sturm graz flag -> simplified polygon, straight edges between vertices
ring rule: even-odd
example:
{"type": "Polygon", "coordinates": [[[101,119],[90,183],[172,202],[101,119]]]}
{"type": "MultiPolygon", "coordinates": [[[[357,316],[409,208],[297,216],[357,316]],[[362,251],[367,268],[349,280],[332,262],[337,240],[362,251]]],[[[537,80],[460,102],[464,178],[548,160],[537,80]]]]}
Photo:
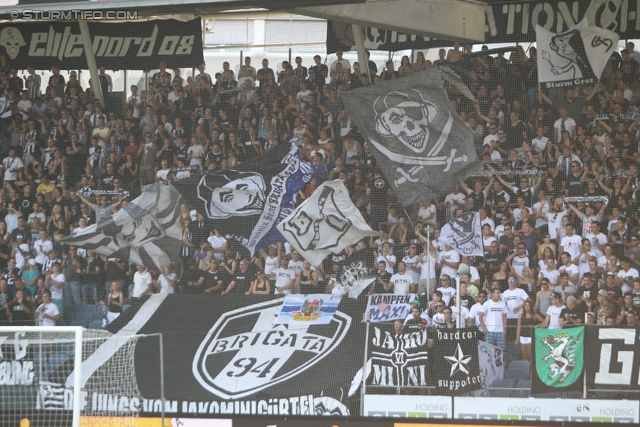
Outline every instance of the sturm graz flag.
{"type": "Polygon", "coordinates": [[[226,239],[235,241],[248,249],[251,255],[261,248],[275,242],[285,242],[284,236],[275,227],[292,212],[295,206],[296,195],[311,178],[311,166],[300,159],[298,148],[283,145],[263,155],[254,157],[235,168],[217,171],[206,175],[187,178],[172,183],[192,207],[213,222],[213,227],[219,231],[226,239]]]}
{"type": "Polygon", "coordinates": [[[480,373],[478,348],[477,329],[470,328],[466,329],[437,329],[434,336],[435,342],[432,354],[433,371],[435,376],[434,380],[437,394],[456,396],[460,396],[481,388],[482,384],[480,373]]]}
{"type": "Polygon", "coordinates": [[[481,166],[477,159],[472,135],[453,108],[443,87],[441,74],[434,70],[412,73],[408,76],[346,92],[342,96],[358,127],[372,148],[375,157],[401,204],[407,206],[448,192],[468,175],[480,170],[481,166]]]}
{"type": "Polygon", "coordinates": [[[580,391],[583,385],[585,332],[585,326],[573,328],[553,330],[545,329],[535,329],[534,346],[534,368],[532,378],[532,394],[562,391],[580,391]]]}

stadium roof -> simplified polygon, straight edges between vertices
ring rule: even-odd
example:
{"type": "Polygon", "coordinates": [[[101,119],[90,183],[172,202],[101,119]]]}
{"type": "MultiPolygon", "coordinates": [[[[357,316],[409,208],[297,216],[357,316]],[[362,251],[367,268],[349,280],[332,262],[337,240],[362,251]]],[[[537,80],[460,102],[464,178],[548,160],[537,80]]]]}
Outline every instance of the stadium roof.
{"type": "Polygon", "coordinates": [[[206,16],[230,10],[263,8],[273,10],[291,10],[297,7],[328,5],[337,5],[357,3],[364,3],[365,0],[224,0],[138,0],[134,2],[130,0],[106,0],[94,2],[86,1],[80,1],[58,2],[54,1],[38,1],[0,7],[0,20],[12,20],[11,12],[17,12],[19,17],[24,10],[83,10],[108,11],[113,10],[136,11],[140,17],[182,15],[186,14],[206,16]]]}

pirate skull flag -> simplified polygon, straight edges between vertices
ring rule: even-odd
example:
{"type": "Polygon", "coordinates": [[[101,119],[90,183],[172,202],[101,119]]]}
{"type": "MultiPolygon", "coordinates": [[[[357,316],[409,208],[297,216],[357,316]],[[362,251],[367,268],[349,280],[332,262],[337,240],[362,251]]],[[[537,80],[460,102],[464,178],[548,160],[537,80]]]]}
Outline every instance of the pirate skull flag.
{"type": "Polygon", "coordinates": [[[435,70],[426,70],[405,77],[368,86],[343,93],[342,98],[367,142],[371,146],[377,161],[401,203],[406,206],[446,193],[472,173],[478,172],[481,166],[477,158],[472,134],[454,110],[443,86],[441,73],[435,70]]]}
{"type": "Polygon", "coordinates": [[[116,257],[134,263],[141,264],[149,268],[160,269],[170,264],[179,254],[182,244],[182,227],[180,223],[180,209],[181,197],[177,190],[170,186],[159,184],[155,184],[150,186],[137,198],[129,203],[119,211],[97,224],[92,225],[62,240],[62,243],[87,249],[92,250],[99,254],[116,257]]]}
{"type": "Polygon", "coordinates": [[[313,265],[319,265],[329,253],[339,253],[346,247],[356,243],[364,237],[375,236],[379,234],[370,228],[349,197],[348,190],[340,179],[323,183],[323,184],[289,216],[277,226],[278,229],[291,245],[306,259],[313,265]]]}
{"type": "Polygon", "coordinates": [[[294,210],[297,194],[310,179],[312,171],[310,165],[300,159],[298,147],[282,145],[263,155],[257,156],[235,168],[217,171],[206,175],[187,178],[171,183],[179,191],[190,206],[213,222],[213,227],[219,231],[226,239],[235,241],[247,248],[251,255],[261,248],[275,242],[286,241],[275,226],[283,220],[294,210]]]}
{"type": "Polygon", "coordinates": [[[593,26],[589,27],[587,20],[584,19],[576,25],[563,33],[552,33],[538,25],[536,29],[536,40],[539,52],[537,62],[540,89],[547,90],[558,87],[570,87],[583,84],[592,84],[597,82],[609,58],[616,48],[620,36],[615,33],[606,29],[593,26]]]}

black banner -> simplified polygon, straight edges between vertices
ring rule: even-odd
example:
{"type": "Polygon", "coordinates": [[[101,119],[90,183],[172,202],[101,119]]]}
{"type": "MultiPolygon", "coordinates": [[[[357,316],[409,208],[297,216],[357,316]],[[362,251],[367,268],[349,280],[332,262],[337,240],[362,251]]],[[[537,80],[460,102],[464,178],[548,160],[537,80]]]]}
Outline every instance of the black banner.
{"type": "MultiPolygon", "coordinates": [[[[182,68],[197,67],[203,60],[201,18],[185,22],[170,20],[158,20],[110,24],[93,22],[88,24],[98,67],[103,66],[108,69],[147,70],[157,69],[160,61],[165,61],[168,68],[182,68]]],[[[8,56],[10,65],[22,69],[32,66],[40,70],[49,70],[53,65],[63,69],[88,69],[79,25],[75,22],[65,22],[45,21],[37,23],[19,23],[0,26],[0,53],[8,56]]]]}
{"type": "MultiPolygon", "coordinates": [[[[343,299],[330,324],[295,328],[273,324],[283,301],[272,297],[223,297],[207,294],[202,296],[170,295],[154,310],[138,333],[154,333],[162,330],[164,343],[165,389],[170,411],[181,414],[214,414],[218,413],[292,415],[350,415],[347,388],[355,373],[363,363],[362,342],[366,327],[360,322],[366,305],[366,300],[343,299]],[[187,313],[201,313],[196,319],[187,313]]],[[[160,387],[157,371],[159,355],[139,344],[136,356],[136,370],[141,394],[149,401],[158,400],[160,387]]],[[[147,309],[143,305],[131,307],[111,326],[114,332],[130,323],[136,323],[136,316],[147,309]]],[[[148,300],[147,307],[152,306],[153,301],[148,300]]]]}
{"type": "Polygon", "coordinates": [[[473,328],[459,329],[437,329],[434,334],[435,342],[432,358],[434,378],[437,394],[444,395],[459,396],[466,395],[470,392],[482,388],[479,363],[477,329],[473,328]]]}
{"type": "Polygon", "coordinates": [[[585,360],[587,376],[587,384],[589,388],[623,390],[638,390],[640,385],[640,327],[631,328],[627,327],[587,327],[586,335],[587,349],[588,354],[585,360]]]}
{"type": "MultiPolygon", "coordinates": [[[[621,39],[633,39],[640,38],[640,3],[636,1],[622,0],[612,0],[534,1],[507,1],[489,0],[486,7],[485,44],[498,43],[535,42],[536,37],[535,30],[537,24],[552,32],[561,32],[572,27],[586,17],[591,25],[607,29],[618,33],[621,39]]],[[[452,46],[452,41],[412,35],[364,26],[363,30],[366,49],[374,50],[395,51],[409,49],[424,49],[445,46],[452,46]]],[[[334,53],[338,50],[350,51],[354,45],[351,25],[340,22],[327,21],[327,53],[334,53]]]]}

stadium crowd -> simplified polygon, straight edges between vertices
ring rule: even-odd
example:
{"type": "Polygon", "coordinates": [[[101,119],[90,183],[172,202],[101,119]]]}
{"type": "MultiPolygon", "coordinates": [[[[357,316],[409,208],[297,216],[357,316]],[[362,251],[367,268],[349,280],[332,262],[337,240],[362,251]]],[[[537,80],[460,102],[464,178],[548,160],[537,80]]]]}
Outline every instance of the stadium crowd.
{"type": "MultiPolygon", "coordinates": [[[[82,230],[126,205],[147,183],[167,183],[196,173],[200,168],[212,171],[232,167],[282,144],[296,143],[313,168],[313,178],[298,196],[300,203],[326,180],[343,180],[355,205],[379,236],[347,249],[347,255],[365,254],[378,269],[378,278],[364,293],[419,293],[407,325],[455,327],[455,277],[461,262],[470,267],[462,277],[461,311],[466,324],[478,327],[487,340],[504,348],[507,342],[521,346],[523,357],[530,358],[531,326],[554,328],[583,323],[637,325],[640,306],[640,210],[637,203],[639,148],[640,55],[631,43],[612,56],[598,84],[538,91],[535,48],[514,47],[507,60],[504,51],[490,56],[456,44],[448,52],[441,48],[438,60],[430,62],[419,51],[414,63],[405,55],[396,71],[392,60],[380,71],[372,60],[364,68],[345,59],[340,51],[328,67],[318,55],[306,66],[300,56],[273,69],[265,57],[257,69],[247,56],[236,75],[227,61],[212,77],[203,64],[187,79],[161,62],[146,91],[134,86],[123,105],[111,103],[106,110],[94,97],[93,86],[83,88],[72,70],[67,81],[55,66],[47,83],[32,67],[22,78],[6,57],[0,57],[0,89],[7,105],[1,117],[0,154],[3,183],[0,193],[0,323],[69,323],[81,305],[105,306],[105,324],[114,319],[128,302],[154,292],[265,294],[297,292],[345,294],[337,265],[329,256],[322,265],[312,266],[286,243],[265,248],[253,259],[242,257],[237,247],[187,205],[181,207],[184,235],[181,256],[162,273],[60,243],[63,237],[82,230]],[[462,183],[449,194],[408,207],[400,206],[340,96],[344,91],[446,64],[458,71],[477,100],[472,101],[445,83],[452,103],[474,137],[475,147],[486,169],[462,183]],[[485,257],[462,257],[438,239],[441,225],[467,211],[480,211],[485,257]]],[[[102,91],[108,95],[114,85],[103,66],[98,73],[102,91]]]]}

